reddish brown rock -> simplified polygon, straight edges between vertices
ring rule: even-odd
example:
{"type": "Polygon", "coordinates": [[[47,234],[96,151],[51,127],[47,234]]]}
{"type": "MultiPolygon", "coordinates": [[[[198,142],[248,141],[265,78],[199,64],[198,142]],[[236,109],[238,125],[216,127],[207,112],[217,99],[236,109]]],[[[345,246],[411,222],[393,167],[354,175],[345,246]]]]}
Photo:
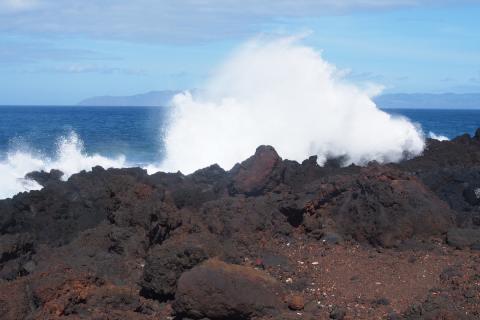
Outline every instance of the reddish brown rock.
{"type": "Polygon", "coordinates": [[[248,195],[253,195],[261,193],[267,186],[270,180],[278,178],[272,176],[275,170],[281,162],[281,159],[275,150],[270,146],[261,146],[256,149],[255,155],[246,160],[240,164],[237,164],[231,171],[233,182],[233,192],[244,193],[248,195]]]}
{"type": "Polygon", "coordinates": [[[21,320],[26,319],[29,314],[36,308],[30,296],[28,283],[25,281],[13,281],[15,282],[0,283],[0,318],[6,320],[21,320]]]}
{"type": "Polygon", "coordinates": [[[288,299],[288,306],[291,310],[298,311],[303,309],[305,305],[305,301],[303,296],[298,294],[292,294],[288,299]]]}
{"type": "Polygon", "coordinates": [[[281,159],[272,147],[260,146],[254,156],[227,172],[215,164],[190,175],[159,173],[152,175],[141,169],[103,169],[99,167],[74,175],[67,181],[58,180],[59,172],[28,175],[45,186],[42,190],[19,194],[12,199],[0,201],[0,319],[162,319],[173,318],[248,319],[252,318],[297,319],[300,312],[305,319],[349,318],[354,319],[380,319],[390,314],[409,319],[480,318],[479,304],[480,258],[479,245],[480,215],[478,191],[480,187],[480,130],[473,139],[467,135],[447,142],[428,141],[428,148],[422,156],[397,164],[341,167],[342,159],[328,161],[324,167],[319,167],[314,156],[301,163],[281,159]],[[299,297],[285,299],[283,292],[298,292],[299,297]],[[302,308],[301,296],[311,303],[302,308]],[[371,302],[388,298],[389,304],[371,302]],[[201,264],[212,256],[219,259],[201,264]]]}
{"type": "Polygon", "coordinates": [[[281,288],[276,280],[261,271],[251,268],[237,265],[227,264],[218,260],[212,259],[183,274],[179,279],[174,308],[177,314],[196,319],[206,318],[217,319],[249,319],[255,316],[275,315],[284,308],[281,299],[281,288]]]}

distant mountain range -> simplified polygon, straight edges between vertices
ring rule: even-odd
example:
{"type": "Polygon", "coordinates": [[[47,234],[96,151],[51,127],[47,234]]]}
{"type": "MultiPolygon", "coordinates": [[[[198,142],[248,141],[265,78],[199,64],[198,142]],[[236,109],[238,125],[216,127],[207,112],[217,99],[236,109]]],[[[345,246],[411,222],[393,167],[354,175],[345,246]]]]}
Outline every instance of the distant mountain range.
{"type": "Polygon", "coordinates": [[[458,94],[451,93],[439,94],[424,94],[418,93],[416,94],[387,94],[376,97],[374,100],[379,107],[392,109],[393,108],[399,108],[432,109],[480,109],[480,93],[458,94]]]}
{"type": "MultiPolygon", "coordinates": [[[[425,94],[420,93],[416,94],[384,94],[373,99],[380,108],[390,109],[394,108],[423,109],[480,109],[480,93],[464,94],[444,93],[446,94],[425,94]]],[[[164,90],[166,91],[152,91],[147,93],[128,96],[101,96],[86,99],[77,104],[83,106],[167,106],[172,97],[180,91],[164,90]]]]}
{"type": "Polygon", "coordinates": [[[77,105],[84,106],[167,106],[169,102],[175,94],[179,93],[179,91],[166,90],[164,91],[153,91],[146,93],[129,96],[101,96],[89,98],[81,101],[77,105]]]}

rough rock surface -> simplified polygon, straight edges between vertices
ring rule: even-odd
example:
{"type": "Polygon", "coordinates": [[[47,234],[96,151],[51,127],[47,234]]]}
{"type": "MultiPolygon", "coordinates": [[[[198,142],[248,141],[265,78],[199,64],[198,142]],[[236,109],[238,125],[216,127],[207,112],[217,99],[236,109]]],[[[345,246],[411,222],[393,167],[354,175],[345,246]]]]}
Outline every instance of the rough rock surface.
{"type": "Polygon", "coordinates": [[[179,280],[175,300],[174,309],[178,315],[198,319],[208,318],[213,319],[248,319],[255,317],[270,315],[275,315],[281,312],[284,307],[282,300],[282,289],[275,279],[263,272],[249,267],[227,264],[218,260],[212,259],[182,274],[179,280]]]}
{"type": "Polygon", "coordinates": [[[156,245],[150,251],[145,264],[142,286],[145,295],[157,296],[161,299],[172,298],[176,292],[177,282],[181,275],[185,272],[208,258],[208,254],[203,247],[195,243],[183,243],[179,244],[175,243],[166,243],[163,245],[156,245]]]}
{"type": "Polygon", "coordinates": [[[249,195],[257,195],[261,193],[270,186],[271,187],[277,184],[281,181],[281,171],[275,169],[278,169],[281,163],[281,159],[273,148],[269,146],[261,146],[256,149],[255,155],[240,164],[238,164],[231,170],[232,180],[232,191],[249,195]]]}
{"type": "Polygon", "coordinates": [[[31,173],[27,176],[45,187],[41,190],[24,193],[0,202],[0,314],[3,319],[330,319],[480,319],[480,140],[480,131],[473,137],[465,135],[449,141],[428,140],[426,152],[421,156],[395,164],[340,167],[341,159],[332,159],[320,168],[314,156],[301,163],[281,159],[272,147],[260,146],[252,157],[226,172],[216,164],[189,175],[164,173],[149,175],[140,168],[105,170],[99,167],[74,175],[65,183],[58,171],[31,173]]]}
{"type": "Polygon", "coordinates": [[[468,248],[480,250],[480,229],[467,229],[453,228],[448,231],[447,236],[447,243],[459,249],[463,249],[468,248]]]}

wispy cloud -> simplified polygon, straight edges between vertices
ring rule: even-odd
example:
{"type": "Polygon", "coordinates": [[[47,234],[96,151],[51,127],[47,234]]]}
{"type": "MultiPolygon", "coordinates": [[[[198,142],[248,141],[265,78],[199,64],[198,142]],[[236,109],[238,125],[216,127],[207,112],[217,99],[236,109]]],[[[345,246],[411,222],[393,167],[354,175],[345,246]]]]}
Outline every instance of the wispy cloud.
{"type": "Polygon", "coordinates": [[[52,68],[47,68],[36,70],[40,72],[55,73],[81,74],[87,73],[110,74],[137,75],[138,76],[147,74],[146,70],[140,69],[129,68],[121,67],[114,67],[105,65],[91,64],[80,64],[71,64],[56,66],[52,68]]]}
{"type": "Polygon", "coordinates": [[[357,81],[360,82],[376,82],[380,83],[385,81],[385,76],[380,74],[372,73],[374,72],[359,72],[349,71],[346,75],[347,78],[355,82],[357,81]]]}
{"type": "Polygon", "coordinates": [[[39,4],[39,0],[0,0],[0,12],[11,13],[26,11],[36,9],[39,4]]]}
{"type": "Polygon", "coordinates": [[[55,34],[73,34],[93,36],[105,39],[117,39],[156,42],[177,42],[202,41],[232,36],[241,36],[256,31],[262,26],[282,18],[310,17],[364,11],[386,10],[402,7],[444,5],[475,2],[472,0],[350,0],[245,0],[241,1],[231,0],[116,0],[101,1],[97,0],[0,0],[0,30],[5,32],[55,34]]]}
{"type": "Polygon", "coordinates": [[[80,48],[60,48],[48,42],[40,41],[31,41],[27,42],[23,41],[2,41],[0,38],[0,64],[27,63],[35,63],[39,61],[60,61],[76,59],[97,60],[101,60],[107,58],[92,50],[80,48]]]}

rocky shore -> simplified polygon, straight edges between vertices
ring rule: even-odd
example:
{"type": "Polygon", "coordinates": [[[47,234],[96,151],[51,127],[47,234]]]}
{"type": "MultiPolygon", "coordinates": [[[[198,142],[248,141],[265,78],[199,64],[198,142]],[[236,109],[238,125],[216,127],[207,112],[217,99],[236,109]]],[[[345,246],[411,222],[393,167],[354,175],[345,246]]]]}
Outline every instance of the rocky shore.
{"type": "Polygon", "coordinates": [[[450,141],[429,140],[422,156],[396,164],[340,167],[339,160],[331,160],[323,167],[318,167],[315,156],[300,163],[281,159],[272,147],[260,146],[252,157],[227,172],[215,165],[189,175],[160,173],[149,175],[140,168],[105,170],[99,167],[75,175],[65,182],[61,181],[62,172],[36,172],[28,175],[44,186],[43,190],[24,193],[0,202],[0,319],[233,319],[480,319],[480,130],[472,137],[465,135],[450,141]]]}

